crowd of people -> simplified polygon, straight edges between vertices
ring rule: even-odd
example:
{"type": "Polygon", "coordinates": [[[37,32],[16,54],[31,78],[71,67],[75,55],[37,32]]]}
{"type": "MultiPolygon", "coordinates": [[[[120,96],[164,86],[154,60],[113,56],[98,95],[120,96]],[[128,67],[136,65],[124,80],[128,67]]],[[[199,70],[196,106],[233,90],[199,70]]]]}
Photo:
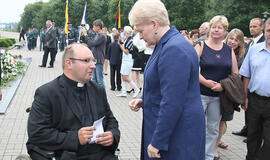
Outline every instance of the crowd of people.
{"type": "MultiPolygon", "coordinates": [[[[142,90],[141,75],[153,50],[154,46],[147,46],[143,39],[140,39],[139,34],[137,34],[136,29],[132,29],[130,26],[126,26],[122,31],[115,28],[109,33],[101,20],[99,19],[93,22],[93,29],[86,28],[85,25],[80,26],[80,30],[73,28],[71,22],[68,23],[68,34],[65,34],[64,29],[55,26],[55,21],[51,20],[46,21],[46,29],[41,29],[39,33],[36,28],[30,28],[26,33],[28,49],[30,50],[35,48],[38,35],[40,40],[40,51],[43,51],[44,53],[41,65],[38,67],[46,67],[47,65],[48,55],[51,59],[48,68],[53,68],[56,55],[59,49],[62,53],[67,45],[74,43],[85,43],[93,52],[97,61],[92,80],[103,86],[105,89],[104,79],[103,75],[108,75],[108,65],[110,65],[110,77],[111,85],[110,89],[113,91],[115,90],[122,91],[122,93],[116,96],[126,97],[128,93],[134,92],[133,97],[137,97],[142,90]],[[130,88],[126,85],[129,84],[130,88]],[[117,87],[115,81],[117,81],[117,87]]],[[[24,38],[25,30],[21,27],[19,39],[24,38]]]]}
{"type": "MultiPolygon", "coordinates": [[[[221,140],[227,129],[227,121],[231,121],[235,110],[245,109],[245,125],[240,132],[233,132],[234,135],[247,136],[247,151],[246,160],[264,160],[269,157],[270,143],[269,139],[270,87],[270,18],[264,22],[261,18],[254,18],[250,20],[249,27],[252,38],[250,42],[238,27],[229,31],[229,20],[223,15],[214,16],[209,22],[203,22],[199,28],[190,31],[184,30],[178,31],[176,27],[170,25],[169,16],[167,10],[162,2],[158,0],[144,1],[140,0],[135,3],[129,14],[129,21],[131,26],[125,26],[123,32],[113,28],[110,35],[100,18],[93,21],[93,30],[88,30],[83,25],[79,33],[69,22],[69,32],[66,36],[63,29],[59,31],[50,20],[46,21],[46,30],[41,31],[40,36],[44,51],[41,67],[46,67],[49,53],[51,58],[49,68],[53,68],[59,44],[60,51],[64,51],[62,61],[63,73],[53,81],[46,84],[37,89],[35,95],[28,122],[28,133],[29,139],[27,143],[28,153],[33,156],[32,151],[34,146],[49,150],[55,150],[58,157],[69,157],[66,159],[114,159],[114,152],[117,148],[120,138],[120,132],[117,121],[109,107],[106,96],[104,78],[108,73],[108,66],[110,66],[110,91],[118,90],[122,92],[117,97],[127,97],[128,93],[133,93],[133,99],[128,105],[134,112],[143,109],[141,160],[153,159],[218,160],[220,156],[217,148],[226,148],[230,146],[221,140]],[[95,128],[92,123],[103,117],[103,133],[98,134],[95,141],[90,141],[94,136],[95,128]],[[144,73],[144,83],[141,85],[141,73],[144,73]],[[141,91],[143,96],[137,98],[141,91]]],[[[29,41],[31,49],[37,43],[29,41]]]]}
{"type": "MultiPolygon", "coordinates": [[[[255,108],[257,119],[247,120],[252,116],[247,114],[247,106],[251,105],[248,100],[252,92],[256,95],[261,92],[259,86],[263,88],[268,86],[263,84],[267,81],[249,84],[253,72],[262,72],[267,67],[265,66],[254,69],[255,65],[251,63],[254,59],[248,61],[246,57],[250,54],[259,54],[251,52],[251,49],[253,45],[260,43],[264,44],[267,49],[267,40],[266,38],[267,26],[268,20],[264,25],[264,21],[260,18],[254,18],[250,20],[249,27],[252,38],[250,39],[244,36],[244,33],[239,29],[235,28],[228,32],[228,26],[229,24],[227,18],[223,16],[216,16],[209,22],[205,22],[200,26],[199,30],[193,30],[189,33],[185,30],[180,31],[186,39],[194,46],[198,54],[200,62],[200,87],[202,100],[206,116],[206,160],[219,159],[218,147],[227,149],[228,145],[220,139],[225,134],[227,127],[226,121],[231,121],[233,118],[233,112],[227,114],[222,111],[222,102],[220,94],[223,90],[224,85],[220,84],[222,81],[232,73],[236,73],[241,77],[244,88],[240,93],[244,95],[246,100],[239,103],[245,111],[245,126],[239,131],[232,132],[232,134],[247,137],[243,142],[247,143],[248,149],[247,159],[255,159],[257,153],[269,148],[265,138],[261,138],[260,137],[269,133],[266,132],[262,132],[261,129],[268,120],[264,121],[262,116],[257,110],[257,105],[255,108]],[[249,131],[248,124],[253,120],[257,120],[256,126],[253,125],[249,131]],[[199,38],[195,39],[193,37],[194,33],[199,34],[199,38]],[[246,66],[241,67],[244,61],[246,61],[246,66]],[[254,128],[259,130],[256,134],[254,128]],[[260,142],[264,139],[264,145],[260,142]],[[249,137],[248,131],[251,133],[249,137]]],[[[258,95],[269,100],[269,93],[264,92],[258,95]]],[[[263,153],[261,158],[265,157],[266,153],[263,153]]],[[[266,75],[262,79],[267,80],[266,75]]],[[[254,75],[251,79],[255,79],[254,75]]],[[[238,96],[238,100],[242,99],[238,96]]],[[[237,94],[232,96],[237,97],[237,94]]],[[[234,110],[239,111],[239,108],[234,110]]]]}

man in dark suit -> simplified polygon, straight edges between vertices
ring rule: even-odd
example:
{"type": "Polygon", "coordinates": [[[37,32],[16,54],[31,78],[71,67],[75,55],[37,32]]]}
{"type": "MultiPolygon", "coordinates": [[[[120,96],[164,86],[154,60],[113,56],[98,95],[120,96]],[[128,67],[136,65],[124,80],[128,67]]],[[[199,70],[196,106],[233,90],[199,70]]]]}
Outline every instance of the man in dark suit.
{"type": "MultiPolygon", "coordinates": [[[[249,25],[250,33],[252,35],[253,39],[247,46],[245,51],[245,55],[247,55],[248,52],[251,47],[255,44],[260,43],[265,41],[265,36],[263,35],[264,23],[262,19],[260,18],[252,18],[249,25]]],[[[232,134],[246,137],[247,135],[248,128],[247,117],[247,113],[245,110],[245,125],[240,131],[232,132],[232,134]]],[[[247,141],[245,138],[244,142],[246,143],[247,141]]]]}
{"type": "Polygon", "coordinates": [[[55,26],[55,20],[52,20],[52,26],[56,33],[56,42],[55,40],[56,46],[56,50],[55,48],[56,55],[58,51],[58,42],[60,38],[59,28],[55,26]]]}
{"type": "Polygon", "coordinates": [[[67,160],[74,160],[78,159],[89,160],[111,160],[115,159],[114,154],[119,142],[120,136],[120,132],[118,128],[118,123],[113,114],[109,106],[106,96],[105,90],[100,86],[95,83],[91,82],[91,79],[96,62],[92,53],[88,48],[82,44],[75,43],[68,46],[67,47],[63,54],[63,60],[62,64],[64,73],[54,80],[40,87],[36,90],[28,121],[28,137],[27,148],[30,155],[34,146],[47,150],[52,150],[56,152],[57,157],[66,157],[67,160]],[[105,117],[102,122],[104,132],[97,135],[98,139],[91,143],[90,142],[93,137],[93,133],[95,129],[93,122],[103,117],[105,117]]]}
{"type": "Polygon", "coordinates": [[[118,46],[118,41],[120,34],[118,32],[113,34],[114,42],[109,45],[108,49],[107,53],[108,51],[107,59],[109,59],[110,65],[110,74],[111,90],[113,90],[114,91],[116,87],[115,84],[115,72],[116,74],[116,78],[117,90],[120,91],[121,91],[121,74],[120,72],[122,60],[122,51],[119,45],[118,46]]]}
{"type": "Polygon", "coordinates": [[[46,44],[44,48],[44,56],[43,54],[42,64],[38,66],[41,67],[46,67],[48,56],[49,52],[50,54],[51,59],[49,64],[51,65],[47,68],[52,68],[54,67],[54,63],[56,54],[56,32],[53,28],[52,26],[52,22],[49,20],[47,20],[46,23],[47,31],[46,29],[45,38],[45,42],[46,44]]]}
{"type": "Polygon", "coordinates": [[[24,41],[25,39],[24,34],[25,36],[25,32],[22,25],[21,27],[20,25],[20,33],[19,40],[20,42],[22,37],[24,41]]]}

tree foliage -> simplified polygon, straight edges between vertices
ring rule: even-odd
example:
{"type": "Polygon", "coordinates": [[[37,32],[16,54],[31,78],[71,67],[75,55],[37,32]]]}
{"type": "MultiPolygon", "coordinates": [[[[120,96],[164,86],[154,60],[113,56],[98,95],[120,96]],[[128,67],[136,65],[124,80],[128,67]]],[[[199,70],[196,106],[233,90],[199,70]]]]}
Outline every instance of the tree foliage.
{"type": "MultiPolygon", "coordinates": [[[[229,29],[238,28],[242,30],[247,35],[249,35],[249,20],[257,16],[263,18],[262,12],[266,11],[270,12],[270,0],[226,0],[228,1],[220,0],[162,0],[164,3],[168,11],[171,24],[176,26],[180,30],[184,29],[191,30],[199,27],[202,22],[210,20],[214,15],[225,15],[229,21],[229,29]]],[[[80,25],[85,3],[87,1],[87,22],[90,26],[95,19],[102,19],[105,25],[109,28],[115,27],[115,18],[118,8],[118,4],[119,0],[69,0],[69,19],[73,26],[77,26],[80,25]]],[[[45,21],[49,19],[56,21],[56,26],[63,27],[65,22],[65,4],[66,0],[51,0],[47,3],[37,2],[25,6],[24,11],[21,17],[20,25],[23,25],[24,28],[28,28],[34,24],[36,25],[38,29],[45,27],[45,21]]],[[[122,26],[129,25],[128,18],[128,14],[131,8],[136,1],[137,0],[121,0],[121,16],[122,26]]]]}

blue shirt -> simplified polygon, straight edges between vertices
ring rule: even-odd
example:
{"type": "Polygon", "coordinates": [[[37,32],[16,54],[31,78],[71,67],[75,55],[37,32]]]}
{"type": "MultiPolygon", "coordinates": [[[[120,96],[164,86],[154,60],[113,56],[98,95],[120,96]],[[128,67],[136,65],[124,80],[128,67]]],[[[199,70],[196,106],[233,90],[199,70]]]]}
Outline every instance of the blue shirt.
{"type": "Polygon", "coordinates": [[[240,74],[245,77],[250,78],[250,82],[249,83],[248,88],[250,92],[254,92],[259,95],[262,96],[270,97],[270,51],[266,46],[266,42],[264,42],[253,45],[248,52],[240,69],[240,74]]]}

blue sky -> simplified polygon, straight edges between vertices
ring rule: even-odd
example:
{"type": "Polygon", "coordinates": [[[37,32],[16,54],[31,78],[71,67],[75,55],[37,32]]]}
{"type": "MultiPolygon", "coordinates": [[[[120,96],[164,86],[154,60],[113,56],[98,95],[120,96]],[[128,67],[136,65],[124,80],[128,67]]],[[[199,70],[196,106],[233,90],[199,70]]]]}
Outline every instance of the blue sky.
{"type": "Polygon", "coordinates": [[[6,23],[15,22],[19,22],[19,21],[21,17],[20,17],[23,12],[24,8],[27,4],[36,2],[40,1],[47,2],[50,0],[0,0],[0,23],[6,23]]]}

